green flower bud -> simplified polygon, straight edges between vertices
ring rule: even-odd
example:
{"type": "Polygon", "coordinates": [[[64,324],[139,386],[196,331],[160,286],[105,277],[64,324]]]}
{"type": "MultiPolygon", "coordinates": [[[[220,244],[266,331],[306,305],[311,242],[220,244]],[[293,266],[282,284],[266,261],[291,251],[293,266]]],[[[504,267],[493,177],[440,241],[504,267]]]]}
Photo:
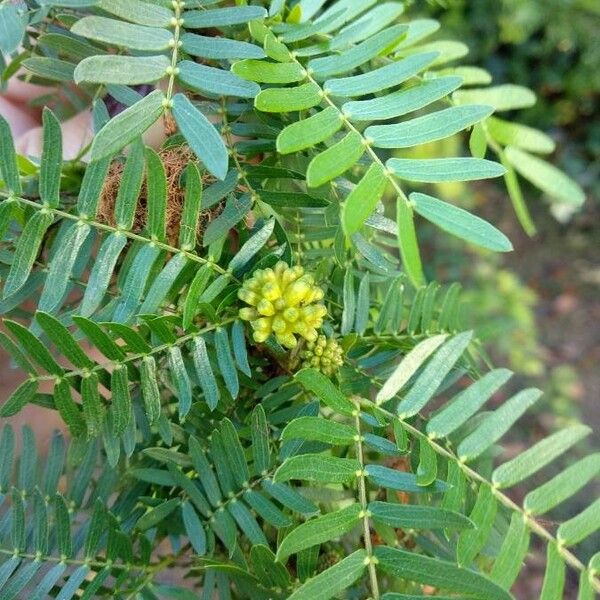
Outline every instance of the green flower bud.
{"type": "Polygon", "coordinates": [[[245,281],[238,292],[239,299],[253,307],[240,309],[239,315],[242,320],[249,321],[254,331],[253,336],[254,340],[259,343],[263,342],[273,333],[280,344],[288,348],[294,348],[297,344],[297,335],[310,342],[316,342],[319,330],[328,311],[320,301],[324,298],[324,291],[314,283],[314,278],[300,266],[290,267],[282,260],[272,268],[255,271],[252,277],[245,281]]]}
{"type": "Polygon", "coordinates": [[[302,367],[312,367],[321,371],[324,375],[331,376],[335,374],[343,363],[343,350],[337,341],[333,338],[327,338],[323,335],[318,335],[312,343],[307,344],[306,349],[300,354],[303,360],[302,367]]]}

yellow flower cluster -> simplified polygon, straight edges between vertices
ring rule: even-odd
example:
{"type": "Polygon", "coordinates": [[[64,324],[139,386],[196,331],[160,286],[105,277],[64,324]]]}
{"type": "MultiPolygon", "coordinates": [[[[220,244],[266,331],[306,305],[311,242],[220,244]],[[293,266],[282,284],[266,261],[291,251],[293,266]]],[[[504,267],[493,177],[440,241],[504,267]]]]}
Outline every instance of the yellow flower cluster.
{"type": "Polygon", "coordinates": [[[317,329],[321,327],[327,311],[321,301],[324,296],[323,290],[315,284],[312,276],[305,273],[303,268],[299,266],[289,267],[286,263],[281,261],[272,269],[257,270],[249,280],[245,281],[238,293],[238,297],[250,306],[239,311],[240,318],[249,322],[253,329],[253,337],[256,342],[262,343],[273,333],[280,344],[291,349],[297,345],[296,334],[310,342],[315,342],[318,337],[317,329]]]}
{"type": "Polygon", "coordinates": [[[309,342],[305,350],[301,354],[303,361],[301,366],[305,368],[310,367],[318,369],[325,375],[330,376],[336,373],[343,363],[343,350],[339,343],[333,338],[327,338],[323,335],[319,335],[316,342],[309,342]]]}

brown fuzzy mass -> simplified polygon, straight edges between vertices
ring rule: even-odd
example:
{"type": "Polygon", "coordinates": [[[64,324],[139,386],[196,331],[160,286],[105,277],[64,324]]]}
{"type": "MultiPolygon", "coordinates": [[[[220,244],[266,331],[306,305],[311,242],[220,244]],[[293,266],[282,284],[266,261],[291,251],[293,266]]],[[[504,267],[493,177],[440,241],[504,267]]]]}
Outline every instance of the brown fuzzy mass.
{"type": "MultiPolygon", "coordinates": [[[[166,235],[168,243],[173,246],[177,246],[185,197],[185,189],[181,184],[181,176],[184,170],[190,162],[195,161],[195,156],[187,145],[180,145],[159,150],[158,154],[165,169],[167,185],[166,224],[166,235]]],[[[124,166],[123,162],[115,161],[110,166],[100,197],[97,216],[100,222],[115,226],[115,208],[117,195],[123,172],[124,166]]],[[[147,222],[147,185],[144,179],[138,200],[132,231],[138,233],[144,229],[147,222]]],[[[201,240],[203,232],[210,221],[222,212],[222,205],[219,204],[206,211],[201,211],[198,224],[197,237],[201,240]]],[[[209,175],[204,175],[203,180],[204,185],[212,184],[213,178],[209,175]]]]}

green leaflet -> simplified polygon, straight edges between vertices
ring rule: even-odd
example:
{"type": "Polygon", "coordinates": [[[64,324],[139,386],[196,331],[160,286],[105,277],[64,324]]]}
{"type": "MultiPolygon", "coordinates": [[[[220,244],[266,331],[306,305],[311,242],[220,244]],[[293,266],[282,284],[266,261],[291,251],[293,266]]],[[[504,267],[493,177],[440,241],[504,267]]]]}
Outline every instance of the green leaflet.
{"type": "Polygon", "coordinates": [[[324,85],[325,92],[332,95],[346,97],[361,96],[381,91],[395,86],[405,81],[427,67],[439,54],[430,52],[416,55],[394,62],[363,74],[345,78],[328,80],[324,85]]]}
{"type": "Polygon", "coordinates": [[[5,282],[3,292],[3,298],[8,297],[15,293],[26,283],[46,232],[54,220],[52,213],[43,210],[36,213],[28,220],[18,241],[10,270],[5,282]]]}
{"type": "Polygon", "coordinates": [[[600,528],[600,498],[597,498],[595,501],[579,514],[564,522],[559,527],[557,533],[557,538],[560,544],[571,546],[577,544],[595,532],[600,528]]]}
{"type": "Polygon", "coordinates": [[[535,515],[544,514],[575,494],[600,473],[600,453],[595,453],[581,459],[567,468],[550,480],[531,492],[525,497],[524,506],[526,510],[535,515]]]}
{"type": "Polygon", "coordinates": [[[457,452],[462,461],[473,460],[503,436],[520,416],[541,396],[542,392],[534,387],[520,392],[508,400],[500,407],[490,415],[469,435],[459,444],[457,452]]]}
{"type": "Polygon", "coordinates": [[[216,380],[211,367],[204,339],[200,336],[196,336],[193,341],[193,359],[197,377],[205,397],[208,407],[212,410],[216,409],[219,399],[219,392],[216,380]]]}
{"type": "Polygon", "coordinates": [[[106,414],[106,410],[103,403],[98,390],[99,384],[98,376],[96,372],[92,372],[82,379],[81,386],[81,393],[83,413],[87,428],[88,438],[94,438],[101,434],[106,414]]]}
{"type": "Polygon", "coordinates": [[[131,150],[127,158],[121,179],[115,203],[115,220],[118,227],[129,231],[133,226],[135,215],[144,175],[144,147],[139,141],[132,145],[131,150]]]}
{"type": "Polygon", "coordinates": [[[319,207],[328,205],[328,201],[322,198],[314,197],[308,194],[282,191],[277,191],[259,190],[259,199],[264,202],[272,206],[283,207],[319,207]]]}
{"type": "Polygon", "coordinates": [[[463,90],[459,90],[453,94],[453,98],[454,102],[460,105],[471,104],[486,104],[493,107],[495,111],[504,111],[530,107],[535,104],[536,98],[534,93],[529,89],[522,86],[510,84],[505,84],[486,88],[463,90]]]}
{"type": "Polygon", "coordinates": [[[504,179],[508,193],[516,215],[523,229],[529,236],[533,236],[536,232],[536,228],[528,209],[527,205],[523,196],[518,178],[515,171],[507,159],[505,152],[501,151],[499,155],[502,165],[505,169],[504,179]]]}
{"type": "Polygon", "coordinates": [[[419,439],[419,461],[416,474],[417,476],[417,484],[421,486],[429,486],[435,481],[437,474],[437,455],[430,442],[425,438],[423,437],[419,439]]]}
{"type": "Polygon", "coordinates": [[[541,190],[553,200],[575,206],[581,206],[585,200],[585,194],[579,185],[564,173],[549,163],[537,157],[531,155],[515,147],[507,147],[505,153],[508,160],[519,174],[541,190]]]}
{"type": "Polygon", "coordinates": [[[146,414],[150,423],[153,424],[159,418],[161,411],[160,393],[158,387],[156,372],[156,362],[152,356],[146,356],[142,359],[140,368],[141,380],[141,390],[146,414]]]}
{"type": "Polygon", "coordinates": [[[269,446],[269,436],[270,430],[266,419],[266,415],[263,407],[259,403],[252,413],[251,435],[252,439],[252,455],[254,463],[254,468],[255,474],[259,475],[265,472],[269,469],[271,462],[271,456],[269,446]]]}
{"type": "Polygon", "coordinates": [[[512,372],[507,369],[494,369],[476,381],[455,397],[430,419],[427,425],[427,435],[433,438],[447,437],[462,425],[481,408],[500,387],[512,376],[512,372]]]}
{"type": "Polygon", "coordinates": [[[496,141],[505,146],[514,146],[526,151],[546,154],[554,152],[555,146],[554,140],[543,132],[525,125],[502,120],[495,117],[489,117],[486,123],[486,128],[489,133],[496,141]]]}
{"type": "Polygon", "coordinates": [[[89,57],[80,62],[75,71],[74,76],[76,83],[116,84],[135,85],[154,82],[166,76],[166,70],[170,64],[166,56],[157,56],[139,57],[109,55],[105,56],[95,56],[89,57]]]}
{"type": "Polygon", "coordinates": [[[77,207],[80,216],[84,219],[91,218],[95,218],[96,214],[97,206],[108,169],[110,165],[110,156],[103,159],[89,164],[85,171],[78,196],[77,207]]]}
{"type": "Polygon", "coordinates": [[[71,433],[75,438],[83,435],[87,432],[87,427],[80,408],[74,401],[72,397],[68,381],[63,379],[56,383],[53,391],[55,405],[60,415],[67,425],[71,433]]]}
{"type": "Polygon", "coordinates": [[[277,560],[284,563],[289,556],[302,550],[338,537],[350,531],[360,523],[361,506],[357,502],[342,509],[315,518],[300,525],[290,532],[280,543],[277,552],[277,560]]]}
{"type": "Polygon", "coordinates": [[[298,371],[293,377],[300,382],[304,388],[315,394],[319,400],[337,412],[347,416],[351,416],[355,408],[354,404],[343,394],[334,385],[331,380],[315,369],[309,368],[298,371]]]}
{"type": "Polygon", "coordinates": [[[320,80],[325,80],[332,76],[348,72],[374,58],[382,53],[396,42],[406,33],[407,29],[406,25],[395,25],[376,34],[369,39],[354,47],[339,54],[310,60],[308,64],[308,69],[312,72],[314,77],[320,80]]]}
{"type": "Polygon", "coordinates": [[[193,90],[211,95],[240,97],[245,98],[253,98],[260,92],[260,88],[256,83],[243,79],[235,74],[221,69],[199,64],[188,60],[185,60],[178,63],[178,79],[187,86],[193,90]]]}
{"type": "Polygon", "coordinates": [[[223,140],[211,122],[182,94],[178,92],[173,99],[173,115],[183,135],[198,157],[212,174],[219,179],[224,179],[227,173],[229,158],[223,140]]]}
{"type": "Polygon", "coordinates": [[[167,198],[167,186],[165,170],[164,166],[157,153],[150,148],[145,148],[145,154],[147,185],[147,225],[151,238],[164,242],[166,235],[166,221],[165,217],[167,198]]]}
{"type": "Polygon", "coordinates": [[[4,403],[0,409],[0,417],[9,417],[14,415],[20,411],[24,406],[32,401],[38,389],[38,382],[35,380],[26,380],[14,391],[4,403]]]}
{"type": "Polygon", "coordinates": [[[39,188],[40,198],[45,206],[58,207],[59,199],[60,184],[62,161],[62,136],[59,122],[50,109],[44,107],[43,116],[43,147],[40,165],[40,173],[39,188]]]}
{"type": "Polygon", "coordinates": [[[387,179],[381,166],[374,162],[355,188],[350,193],[342,205],[342,226],[347,237],[351,237],[355,233],[360,230],[366,220],[370,217],[378,203],[382,197],[387,183],[387,179]]]}
{"type": "Polygon", "coordinates": [[[227,389],[234,400],[239,392],[239,382],[236,369],[231,352],[227,330],[224,328],[218,328],[215,333],[215,344],[217,355],[217,361],[220,372],[225,382],[227,389]]]}
{"type": "Polygon", "coordinates": [[[89,316],[93,314],[100,305],[108,288],[117,260],[119,256],[126,244],[127,238],[122,234],[117,232],[110,235],[103,241],[93,266],[84,295],[79,308],[79,313],[83,316],[89,316]]]}
{"type": "Polygon", "coordinates": [[[194,318],[199,310],[198,301],[204,290],[212,274],[211,268],[207,265],[203,265],[196,273],[188,291],[185,301],[183,315],[183,327],[187,330],[192,323],[194,318]]]}
{"type": "Polygon", "coordinates": [[[204,555],[207,550],[207,543],[206,534],[199,518],[191,503],[184,501],[181,505],[182,518],[186,532],[194,550],[199,555],[204,555]]]}
{"type": "Polygon", "coordinates": [[[180,419],[184,419],[191,407],[192,403],[192,393],[191,384],[182,355],[181,350],[178,346],[173,346],[168,349],[168,363],[172,382],[176,390],[176,394],[179,400],[178,408],[180,419]]]}
{"type": "Polygon", "coordinates": [[[330,106],[323,110],[308,118],[287,126],[282,130],[277,139],[277,150],[282,154],[288,154],[306,149],[316,145],[328,139],[336,133],[343,126],[343,120],[338,110],[334,107],[330,106]]]}
{"type": "Polygon", "coordinates": [[[440,492],[446,489],[444,482],[437,480],[431,485],[427,486],[418,485],[416,474],[403,472],[387,467],[380,465],[366,465],[367,478],[375,484],[388,489],[413,493],[425,493],[440,492]]]}
{"type": "Polygon", "coordinates": [[[416,212],[445,231],[462,239],[487,249],[499,252],[506,252],[514,250],[512,244],[504,234],[488,222],[459,207],[446,203],[426,194],[415,192],[410,195],[410,200],[416,212]]]}
{"type": "Polygon", "coordinates": [[[404,358],[384,384],[378,393],[376,399],[378,403],[382,403],[394,397],[408,382],[425,361],[447,338],[447,334],[441,334],[427,339],[416,345],[404,358]]]}
{"type": "Polygon", "coordinates": [[[540,600],[557,600],[563,597],[566,570],[564,562],[555,543],[547,543],[547,549],[545,575],[540,596],[540,600]]]}
{"type": "MultiPolygon", "coordinates": [[[[215,37],[203,36],[191,33],[185,33],[179,38],[182,42],[182,49],[189,54],[203,58],[218,59],[257,59],[265,57],[265,52],[261,47],[251,43],[229,39],[222,37],[215,37]]],[[[244,76],[243,74],[234,69],[232,69],[237,75],[244,76]]]]}
{"type": "Polygon", "coordinates": [[[47,313],[38,311],[36,314],[36,319],[47,336],[60,352],[64,356],[77,368],[84,369],[88,369],[93,367],[95,363],[86,354],[77,343],[72,335],[67,328],[59,320],[47,313]]]}
{"type": "Polygon", "coordinates": [[[263,90],[255,97],[255,107],[260,111],[275,113],[279,113],[305,110],[311,108],[320,104],[323,98],[323,94],[321,88],[315,84],[311,82],[299,86],[290,88],[271,88],[263,90]]]}
{"type": "Polygon", "coordinates": [[[172,258],[153,281],[139,309],[139,314],[152,314],[156,313],[163,302],[164,302],[177,278],[188,263],[188,259],[184,253],[178,253],[172,258]]]}
{"type": "Polygon", "coordinates": [[[19,8],[16,4],[2,4],[0,7],[0,51],[6,54],[10,54],[16,50],[21,43],[26,27],[26,22],[20,13],[19,8]]]}
{"type": "MultiPolygon", "coordinates": [[[[15,194],[21,194],[21,186],[14,142],[9,124],[4,117],[0,114],[0,173],[7,188],[15,194]]],[[[11,5],[2,5],[2,9],[11,5]]]]}
{"type": "Polygon", "coordinates": [[[509,528],[505,537],[491,573],[490,578],[505,589],[510,589],[522,568],[522,564],[529,548],[530,538],[530,532],[526,520],[523,515],[518,512],[513,512],[509,528]]]}
{"type": "Polygon", "coordinates": [[[27,70],[44,79],[62,82],[72,81],[74,76],[75,65],[69,62],[59,59],[44,57],[31,57],[23,61],[23,65],[27,70]]]}
{"type": "MultiPolygon", "coordinates": [[[[83,37],[108,44],[143,51],[163,51],[169,49],[169,43],[174,39],[172,32],[165,29],[160,29],[127,23],[114,19],[97,16],[86,16],[76,22],[70,31],[83,37]]],[[[82,78],[76,78],[77,82],[82,78]]],[[[103,58],[110,58],[108,55],[103,58]]]]}
{"type": "Polygon", "coordinates": [[[111,377],[111,386],[112,400],[111,409],[113,417],[114,431],[116,435],[121,435],[128,426],[131,413],[131,399],[129,391],[129,383],[126,365],[117,365],[113,370],[111,377]]]}
{"type": "Polygon", "coordinates": [[[324,455],[305,454],[288,458],[277,470],[274,477],[274,482],[283,482],[294,479],[324,483],[350,483],[356,478],[356,472],[360,470],[360,463],[357,459],[340,458],[324,455]]]}
{"type": "Polygon", "coordinates": [[[467,331],[456,336],[447,341],[435,354],[420,374],[413,385],[398,406],[397,411],[399,416],[403,419],[417,414],[433,396],[445,377],[459,360],[471,341],[472,331],[467,331]]]}
{"type": "Polygon", "coordinates": [[[397,238],[403,265],[405,270],[413,285],[417,288],[422,286],[425,282],[414,223],[413,209],[405,198],[398,196],[396,201],[397,221],[397,238]]]}
{"type": "Polygon", "coordinates": [[[140,531],[144,531],[157,526],[165,519],[180,505],[181,501],[178,497],[173,499],[167,500],[150,509],[136,521],[135,527],[140,531]]]}
{"type": "Polygon", "coordinates": [[[273,232],[275,224],[275,219],[270,219],[260,230],[247,240],[230,262],[228,268],[230,271],[234,272],[243,268],[262,248],[266,244],[273,232]]]}
{"type": "Polygon", "coordinates": [[[197,166],[193,163],[189,163],[185,170],[185,196],[183,212],[180,223],[179,242],[179,247],[183,250],[189,251],[194,249],[196,245],[199,218],[202,199],[202,181],[200,173],[197,166]]]}
{"type": "Polygon", "coordinates": [[[384,148],[406,148],[446,138],[480,121],[490,115],[494,111],[491,107],[483,105],[468,105],[448,108],[436,112],[396,124],[386,125],[376,125],[368,127],[365,131],[365,135],[375,147],[384,148]]]}
{"type": "Polygon", "coordinates": [[[161,90],[156,90],[137,102],[109,121],[100,131],[94,139],[91,150],[92,162],[116,153],[139,136],[158,120],[164,109],[163,102],[166,98],[161,90]]]}
{"type": "Polygon", "coordinates": [[[307,73],[300,63],[295,62],[273,63],[260,60],[247,59],[236,63],[232,67],[233,73],[250,81],[259,83],[282,84],[293,83],[302,81],[307,78],[307,73]]]}
{"type": "Polygon", "coordinates": [[[341,175],[357,163],[365,151],[362,135],[355,131],[351,131],[341,140],[328,148],[313,158],[308,167],[306,177],[308,187],[318,187],[341,175]]]}
{"type": "Polygon", "coordinates": [[[467,181],[498,177],[504,174],[506,170],[503,166],[495,162],[484,159],[472,158],[409,159],[390,158],[385,164],[397,177],[411,181],[425,182],[467,181]]]}
{"type": "Polygon", "coordinates": [[[382,546],[377,546],[373,552],[379,563],[379,568],[390,575],[428,585],[441,588],[448,591],[467,594],[473,597],[488,600],[512,600],[511,594],[504,590],[484,576],[468,569],[462,568],[452,563],[399,549],[382,546]]]}
{"type": "Polygon", "coordinates": [[[238,198],[232,196],[229,198],[221,215],[211,222],[204,233],[203,240],[203,246],[207,246],[224,236],[243,218],[247,215],[252,206],[252,199],[249,194],[245,194],[238,198]]]}
{"type": "Polygon", "coordinates": [[[101,9],[124,19],[136,23],[157,27],[165,27],[169,26],[174,14],[170,9],[156,3],[146,2],[139,0],[99,0],[98,5],[101,9]]]}
{"type": "Polygon", "coordinates": [[[286,441],[293,439],[297,439],[318,441],[333,445],[347,445],[353,443],[356,433],[356,428],[324,418],[319,417],[305,416],[294,418],[283,430],[281,434],[281,440],[286,441]]]}
{"type": "Polygon", "coordinates": [[[432,506],[399,504],[387,502],[375,501],[368,504],[368,509],[373,518],[395,528],[428,530],[433,529],[469,529],[473,527],[473,523],[465,516],[458,512],[432,506]]]}
{"type": "Polygon", "coordinates": [[[351,586],[362,574],[366,568],[365,559],[367,558],[366,551],[362,549],[356,551],[343,559],[338,563],[314,577],[308,580],[289,596],[288,600],[329,600],[345,589],[351,586]]]}
{"type": "Polygon", "coordinates": [[[461,85],[462,81],[459,77],[441,77],[431,80],[424,81],[418,85],[391,93],[387,95],[368,100],[346,102],[342,107],[344,115],[353,121],[374,121],[391,119],[422,108],[444,97],[461,85]]]}
{"type": "Polygon", "coordinates": [[[183,16],[186,28],[203,28],[218,27],[244,24],[256,19],[261,19],[267,16],[267,12],[264,8],[255,6],[239,6],[204,10],[200,11],[191,11],[185,12],[183,16]]]}
{"type": "Polygon", "coordinates": [[[557,432],[536,444],[511,460],[503,464],[493,472],[492,481],[495,485],[501,488],[510,487],[527,478],[563,454],[570,448],[582,439],[588,436],[592,430],[584,425],[575,425],[557,432]]]}

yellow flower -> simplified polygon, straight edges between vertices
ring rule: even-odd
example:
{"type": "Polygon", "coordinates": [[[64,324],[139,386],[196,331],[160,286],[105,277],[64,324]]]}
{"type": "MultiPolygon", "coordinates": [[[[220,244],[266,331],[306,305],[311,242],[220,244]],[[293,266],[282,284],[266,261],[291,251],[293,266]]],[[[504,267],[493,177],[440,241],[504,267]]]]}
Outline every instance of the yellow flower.
{"type": "Polygon", "coordinates": [[[320,370],[324,375],[330,376],[336,373],[343,363],[343,352],[342,348],[336,340],[332,338],[327,338],[323,335],[319,335],[316,342],[309,342],[305,350],[301,354],[303,361],[301,366],[305,368],[310,367],[320,370]]]}
{"type": "Polygon", "coordinates": [[[273,333],[279,343],[288,348],[294,348],[297,344],[296,334],[310,342],[315,342],[318,337],[317,329],[321,327],[327,310],[321,302],[324,296],[323,290],[315,284],[312,276],[305,273],[301,266],[290,267],[284,262],[278,262],[273,269],[257,270],[249,280],[245,281],[238,293],[238,297],[251,307],[242,308],[239,312],[240,318],[249,322],[253,330],[253,339],[259,343],[264,342],[273,333]]]}

